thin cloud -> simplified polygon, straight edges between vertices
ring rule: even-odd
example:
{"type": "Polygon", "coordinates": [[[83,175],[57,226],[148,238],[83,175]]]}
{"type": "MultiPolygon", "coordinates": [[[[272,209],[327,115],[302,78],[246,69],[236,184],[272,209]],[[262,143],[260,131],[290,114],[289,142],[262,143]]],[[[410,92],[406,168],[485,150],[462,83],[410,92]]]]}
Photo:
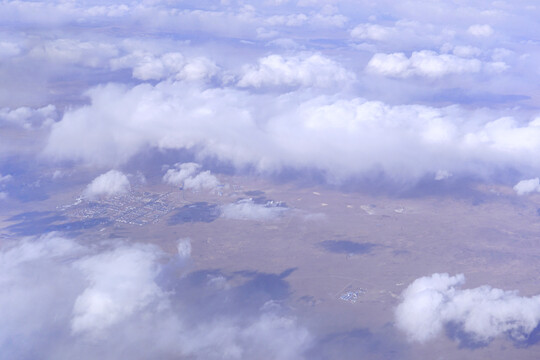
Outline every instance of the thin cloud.
{"type": "Polygon", "coordinates": [[[221,206],[221,216],[228,219],[263,221],[276,219],[283,215],[289,209],[285,207],[279,206],[273,203],[259,204],[254,202],[253,199],[244,199],[233,203],[221,206]]]}

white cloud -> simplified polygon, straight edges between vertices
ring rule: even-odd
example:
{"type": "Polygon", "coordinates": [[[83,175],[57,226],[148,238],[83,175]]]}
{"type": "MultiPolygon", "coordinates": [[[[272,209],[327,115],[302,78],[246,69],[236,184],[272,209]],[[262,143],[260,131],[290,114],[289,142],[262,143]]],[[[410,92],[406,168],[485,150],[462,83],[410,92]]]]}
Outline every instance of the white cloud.
{"type": "Polygon", "coordinates": [[[394,53],[390,54],[378,53],[373,56],[366,66],[367,71],[387,76],[402,77],[409,77],[414,75],[435,78],[453,74],[478,73],[484,68],[488,68],[488,65],[496,67],[492,70],[504,70],[504,65],[501,69],[492,63],[484,64],[480,60],[473,58],[465,58],[449,54],[439,54],[435,52],[427,50],[413,52],[409,59],[402,53],[394,53]]]}
{"type": "MultiPolygon", "coordinates": [[[[70,267],[65,265],[70,258],[80,255],[81,247],[74,242],[54,236],[49,235],[38,239],[19,239],[14,245],[3,241],[0,251],[0,314],[2,320],[0,327],[0,345],[3,356],[10,358],[25,357],[40,351],[50,339],[49,334],[58,332],[60,322],[69,322],[73,301],[84,286],[81,281],[82,277],[75,273],[70,267]]],[[[69,333],[69,325],[65,328],[69,333]]]]}
{"type": "Polygon", "coordinates": [[[288,38],[279,38],[268,42],[267,46],[275,46],[280,47],[286,49],[292,49],[303,48],[297,42],[292,39],[288,38]]]}
{"type": "Polygon", "coordinates": [[[445,170],[438,170],[435,175],[434,179],[438,181],[444,180],[451,177],[452,175],[451,173],[445,170]]]}
{"type": "Polygon", "coordinates": [[[0,184],[5,183],[11,181],[13,177],[11,177],[13,176],[9,174],[5,175],[2,175],[0,172],[0,184]]]}
{"type": "Polygon", "coordinates": [[[206,359],[247,359],[276,360],[292,360],[304,358],[301,354],[310,346],[311,338],[309,332],[298,326],[295,319],[271,314],[264,314],[246,327],[240,328],[235,324],[225,321],[217,321],[208,326],[202,326],[190,337],[189,341],[184,340],[186,354],[204,354],[206,359]],[[220,340],[220,346],[216,347],[216,339],[220,340]]]}
{"type": "Polygon", "coordinates": [[[132,74],[134,78],[142,80],[160,80],[168,78],[177,80],[196,81],[206,81],[211,79],[218,73],[219,69],[217,65],[212,61],[205,57],[186,58],[182,53],[176,52],[172,52],[166,53],[160,56],[156,56],[150,53],[136,51],[134,53],[110,60],[110,65],[113,70],[125,68],[133,68],[132,74]]]}
{"type": "Polygon", "coordinates": [[[77,297],[73,307],[73,317],[71,323],[71,328],[74,333],[85,333],[92,337],[99,337],[105,329],[117,323],[122,321],[151,303],[159,301],[164,294],[154,281],[159,271],[156,261],[158,254],[153,247],[141,245],[119,247],[111,251],[92,256],[88,258],[84,258],[76,262],[75,266],[84,276],[90,285],[77,297]]]}
{"type": "Polygon", "coordinates": [[[6,58],[18,55],[21,51],[21,49],[18,44],[12,42],[6,41],[0,41],[0,58],[6,58]]]}
{"type": "Polygon", "coordinates": [[[36,109],[28,107],[20,107],[15,109],[5,108],[0,108],[0,124],[3,122],[16,125],[26,129],[34,129],[49,126],[54,123],[58,116],[55,105],[50,104],[36,109]]]}
{"type": "Polygon", "coordinates": [[[476,25],[471,25],[467,30],[468,33],[474,36],[479,37],[487,37],[493,35],[494,31],[492,27],[489,25],[483,24],[474,24],[476,25]]]}
{"type": "Polygon", "coordinates": [[[369,23],[361,23],[356,26],[350,31],[350,35],[353,40],[360,40],[355,42],[355,46],[360,42],[367,42],[371,47],[369,52],[377,52],[393,50],[392,52],[408,52],[418,51],[418,49],[434,49],[443,47],[447,44],[457,42],[461,46],[460,42],[456,37],[456,31],[450,23],[445,26],[439,26],[426,19],[419,20],[414,16],[406,16],[390,24],[386,21],[377,21],[377,17],[372,16],[369,23]]]}
{"type": "Polygon", "coordinates": [[[171,185],[183,187],[183,189],[196,191],[203,190],[214,190],[221,185],[218,179],[208,171],[199,172],[201,165],[194,163],[177,163],[173,169],[168,169],[166,173],[163,177],[163,181],[171,185]]]}
{"type": "Polygon", "coordinates": [[[378,41],[385,40],[389,37],[394,34],[394,28],[383,26],[376,24],[360,24],[351,30],[351,34],[352,38],[372,40],[378,41]]]}
{"type": "Polygon", "coordinates": [[[238,86],[243,87],[273,87],[284,86],[295,87],[299,86],[306,87],[331,87],[339,85],[343,85],[354,81],[355,75],[348,71],[334,61],[319,54],[306,54],[287,58],[280,55],[271,55],[260,59],[257,66],[246,66],[243,74],[238,82],[238,86]]]}
{"type": "MultiPolygon", "coordinates": [[[[261,4],[191,2],[182,9],[169,2],[147,2],[121,5],[8,1],[0,4],[0,19],[14,30],[2,39],[10,56],[0,70],[0,80],[9,85],[0,94],[0,101],[7,114],[31,102],[39,105],[52,103],[64,117],[54,127],[45,152],[57,159],[84,160],[115,168],[146,148],[188,148],[202,157],[211,156],[239,167],[251,167],[274,172],[289,166],[298,169],[314,168],[333,178],[388,172],[416,179],[419,173],[432,177],[440,167],[460,176],[458,161],[465,160],[462,169],[468,170],[474,157],[480,172],[489,172],[497,161],[515,168],[527,176],[535,172],[521,165],[528,160],[497,149],[501,139],[474,149],[464,146],[464,136],[479,142],[483,124],[506,115],[514,116],[525,134],[535,132],[524,125],[539,100],[533,87],[537,74],[538,55],[532,42],[533,12],[496,5],[488,13],[473,3],[465,9],[456,3],[444,2],[419,9],[384,3],[371,4],[348,2],[306,2],[302,9],[297,3],[261,4]],[[414,120],[404,120],[405,125],[388,126],[382,121],[350,134],[335,126],[338,116],[324,115],[331,138],[322,138],[322,126],[315,131],[307,125],[316,120],[302,118],[311,104],[313,117],[332,109],[346,118],[363,118],[372,114],[349,114],[362,99],[381,100],[383,112],[396,114],[394,104],[432,104],[431,111],[450,113],[448,109],[436,109],[441,104],[461,103],[470,111],[458,110],[457,120],[446,118],[439,134],[457,141],[455,145],[415,144],[413,132],[419,130],[423,139],[434,139],[414,120]],[[472,25],[494,30],[488,39],[471,37],[465,30],[472,25]],[[277,39],[271,45],[287,47],[276,53],[257,37],[257,28],[277,39]],[[420,159],[417,166],[400,154],[392,165],[389,153],[402,151],[420,159]],[[475,119],[475,113],[484,111],[483,107],[494,109],[492,119],[475,119]],[[376,77],[360,70],[369,60],[368,71],[405,81],[376,77]],[[438,152],[445,154],[439,168],[431,163],[438,152]],[[397,143],[381,145],[386,131],[397,143]],[[509,17],[523,25],[518,28],[500,20],[509,17]],[[287,120],[294,132],[285,132],[287,120]],[[35,68],[37,78],[27,75],[35,68]],[[36,32],[31,34],[23,30],[32,27],[36,32]],[[374,160],[368,159],[367,152],[373,152],[374,160]],[[364,51],[353,50],[362,44],[364,51]],[[136,85],[148,80],[147,86],[136,85]],[[357,155],[361,164],[354,164],[357,155]]],[[[0,146],[14,148],[23,136],[9,136],[0,146]]],[[[42,145],[37,140],[32,149],[42,145]]]]}
{"type": "Polygon", "coordinates": [[[523,180],[517,183],[513,188],[515,190],[518,195],[522,195],[527,194],[533,192],[540,192],[540,179],[538,178],[532,178],[534,179],[523,180]]]}
{"type": "Polygon", "coordinates": [[[82,41],[74,39],[58,39],[49,42],[45,42],[31,49],[30,56],[49,61],[59,63],[79,64],[91,67],[96,67],[105,66],[110,58],[118,55],[119,50],[113,45],[105,43],[82,41]]]}
{"type": "Polygon", "coordinates": [[[411,341],[425,342],[441,334],[446,326],[451,325],[456,326],[460,329],[476,343],[486,343],[501,335],[507,335],[516,340],[524,340],[540,322],[540,296],[522,297],[515,291],[506,291],[488,286],[483,286],[472,289],[460,289],[466,278],[462,275],[450,276],[446,274],[435,274],[415,280],[402,294],[402,301],[396,309],[395,314],[397,327],[406,333],[411,341]]]}
{"type": "Polygon", "coordinates": [[[473,57],[481,55],[481,49],[480,49],[476,47],[464,45],[459,45],[454,47],[452,51],[454,55],[464,58],[469,57],[473,57]]]}
{"type": "Polygon", "coordinates": [[[267,18],[265,21],[268,25],[277,26],[275,25],[298,26],[303,25],[309,19],[307,15],[300,13],[299,14],[277,15],[272,16],[267,18]]]}
{"type": "Polygon", "coordinates": [[[84,196],[90,198],[90,199],[102,196],[110,196],[119,194],[123,194],[127,193],[130,189],[130,184],[129,180],[125,174],[116,170],[110,170],[110,171],[99,176],[92,181],[86,188],[83,193],[84,196]]]}
{"type": "MultiPolygon", "coordinates": [[[[3,243],[0,247],[0,341],[3,356],[10,358],[30,358],[37,354],[43,359],[116,359],[120,356],[135,359],[161,358],[166,359],[189,357],[204,359],[242,359],[246,358],[292,360],[301,359],[311,343],[311,334],[292,317],[280,315],[267,308],[254,316],[246,316],[235,310],[223,316],[209,308],[208,313],[201,312],[201,304],[184,302],[181,294],[175,294],[161,287],[162,283],[179,282],[177,273],[167,273],[167,266],[175,264],[175,256],[167,255],[154,245],[133,244],[117,242],[102,242],[97,246],[80,245],[75,241],[50,234],[39,238],[20,239],[12,243],[3,243]],[[196,321],[187,320],[191,311],[198,312],[196,321]]],[[[216,289],[218,294],[228,290],[216,289]]]]}
{"type": "Polygon", "coordinates": [[[229,219],[262,221],[275,219],[283,215],[288,209],[272,203],[270,204],[257,204],[251,199],[244,199],[237,202],[221,206],[221,216],[229,219]]]}
{"type": "Polygon", "coordinates": [[[516,55],[514,51],[509,50],[505,48],[497,48],[492,50],[492,59],[495,61],[503,61],[513,57],[516,55]]]}
{"type": "Polygon", "coordinates": [[[217,188],[220,184],[219,180],[207,170],[202,172],[198,174],[194,177],[187,178],[184,182],[184,188],[187,189],[195,190],[208,189],[212,190],[217,188]]]}
{"type": "MultiPolygon", "coordinates": [[[[330,181],[386,175],[401,184],[423,178],[434,179],[471,174],[477,179],[492,174],[497,182],[501,171],[518,172],[524,180],[539,174],[540,132],[530,119],[538,115],[539,54],[536,40],[538,8],[493,2],[488,8],[477,2],[437,1],[411,7],[398,2],[319,1],[313,0],[267,2],[201,1],[185,0],[115,4],[68,1],[1,1],[0,20],[4,26],[0,48],[2,90],[0,94],[0,144],[2,154],[37,153],[52,124],[46,152],[52,159],[76,161],[115,168],[147,149],[186,149],[198,159],[210,158],[244,170],[274,173],[284,169],[318,171],[330,181]],[[372,77],[361,69],[382,55],[375,73],[395,78],[372,77]],[[35,111],[46,104],[53,104],[46,115],[35,111]]],[[[219,328],[204,323],[199,331],[204,341],[198,345],[193,338],[194,329],[185,330],[181,314],[159,311],[149,299],[126,306],[127,312],[102,320],[93,299],[98,292],[122,301],[122,294],[110,290],[99,280],[90,285],[103,258],[86,272],[75,268],[71,254],[60,261],[46,256],[17,267],[22,274],[8,291],[0,288],[0,298],[11,299],[0,306],[3,334],[25,335],[10,341],[40,349],[61,349],[47,358],[118,358],[122,352],[111,343],[130,344],[139,352],[129,358],[193,357],[198,358],[242,357],[261,358],[260,349],[265,347],[269,358],[301,356],[275,354],[297,345],[273,343],[272,339],[303,339],[299,326],[287,318],[214,319],[219,328]],[[52,335],[65,336],[63,344],[73,344],[93,331],[92,321],[111,325],[98,331],[109,334],[111,341],[102,347],[102,354],[71,352],[51,340],[52,335]],[[87,307],[81,306],[81,331],[69,336],[71,316],[76,299],[88,290],[87,307]],[[273,336],[259,347],[249,347],[254,340],[242,332],[248,322],[259,325],[247,326],[255,334],[273,336]],[[165,343],[169,353],[154,354],[154,343],[165,343]],[[43,284],[28,275],[36,273],[49,274],[43,284]]],[[[199,168],[176,184],[192,189],[212,188],[220,184],[215,176],[199,168]]],[[[247,203],[234,205],[236,217],[273,218],[273,210],[247,203]]],[[[20,157],[2,156],[3,164],[20,157]]],[[[68,173],[77,175],[79,162],[68,173]]],[[[0,188],[0,199],[9,195],[0,188]]],[[[98,256],[91,249],[85,256],[98,256]]],[[[524,182],[515,190],[523,192],[524,182]]]]}
{"type": "Polygon", "coordinates": [[[127,5],[123,4],[114,4],[112,5],[106,5],[92,6],[85,10],[85,13],[91,16],[119,17],[127,13],[131,10],[127,5]]]}
{"type": "Polygon", "coordinates": [[[171,185],[178,186],[183,186],[184,181],[189,178],[196,174],[199,170],[201,166],[198,164],[189,162],[191,163],[179,163],[175,164],[173,169],[168,169],[166,173],[163,177],[163,181],[171,185]]]}
{"type": "Polygon", "coordinates": [[[410,73],[410,69],[411,63],[404,53],[394,53],[390,54],[376,53],[371,59],[368,63],[366,67],[366,71],[377,73],[388,76],[406,76],[410,73]]]}
{"type": "Polygon", "coordinates": [[[312,13],[310,17],[310,23],[313,25],[323,27],[334,27],[341,28],[345,26],[349,19],[345,16],[341,14],[337,13],[333,13],[332,10],[326,11],[324,10],[332,7],[329,5],[325,5],[320,13],[312,13]]]}
{"type": "MultiPolygon", "coordinates": [[[[426,175],[432,176],[442,168],[456,176],[465,173],[486,176],[500,166],[522,170],[539,168],[533,160],[540,149],[540,128],[532,121],[528,123],[509,117],[496,118],[497,112],[469,110],[455,106],[440,108],[416,105],[392,106],[381,102],[333,95],[312,96],[311,92],[296,91],[270,100],[266,94],[256,95],[231,89],[200,88],[189,84],[163,82],[153,86],[143,84],[130,89],[117,85],[94,88],[90,93],[92,104],[66,113],[62,121],[54,124],[45,153],[57,159],[70,159],[113,166],[126,161],[140,150],[150,147],[165,149],[194,149],[199,157],[211,156],[240,168],[250,165],[263,172],[278,171],[284,167],[309,168],[324,171],[330,181],[338,181],[348,177],[380,172],[401,182],[413,181],[426,175]]],[[[179,171],[172,168],[163,180],[179,184],[172,175],[179,171]]]]}
{"type": "Polygon", "coordinates": [[[191,255],[192,248],[191,244],[191,240],[188,238],[184,238],[186,239],[181,239],[178,241],[177,248],[178,255],[182,258],[189,258],[191,255]]]}
{"type": "Polygon", "coordinates": [[[244,356],[247,358],[254,358],[283,360],[294,359],[304,352],[308,348],[311,341],[311,336],[307,330],[299,327],[295,319],[286,317],[278,316],[270,313],[263,315],[255,322],[243,330],[241,336],[245,342],[253,344],[251,349],[244,356]],[[261,356],[259,348],[264,349],[261,356]]]}

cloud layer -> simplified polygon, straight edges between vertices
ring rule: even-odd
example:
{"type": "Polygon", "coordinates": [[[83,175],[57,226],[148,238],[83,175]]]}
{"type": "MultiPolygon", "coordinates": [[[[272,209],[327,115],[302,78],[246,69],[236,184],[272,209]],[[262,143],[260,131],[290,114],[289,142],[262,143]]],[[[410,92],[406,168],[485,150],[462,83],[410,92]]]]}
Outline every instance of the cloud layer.
{"type": "Polygon", "coordinates": [[[532,41],[538,30],[536,3],[527,1],[511,8],[497,2],[487,11],[481,3],[460,4],[449,2],[421,6],[403,6],[389,2],[338,1],[331,4],[317,1],[272,1],[248,5],[231,1],[215,4],[188,1],[177,4],[158,0],[136,4],[38,2],[8,1],[0,5],[1,20],[13,29],[0,43],[0,79],[11,89],[0,93],[0,123],[13,128],[22,125],[7,146],[10,150],[28,148],[17,140],[40,127],[42,132],[32,136],[46,138],[45,159],[68,160],[115,168],[148,148],[190,150],[198,160],[210,157],[235,166],[264,172],[297,171],[321,171],[332,183],[359,177],[388,178],[404,184],[435,176],[441,170],[459,177],[492,178],[506,172],[529,178],[539,169],[531,160],[538,152],[538,96],[533,84],[540,80],[537,65],[540,55],[532,41]],[[25,76],[34,68],[41,69],[35,76],[25,76]],[[93,31],[114,27],[117,31],[93,31]]]}
{"type": "MultiPolygon", "coordinates": [[[[536,118],[524,123],[512,116],[501,117],[488,110],[473,111],[456,106],[440,108],[420,105],[405,105],[393,106],[377,101],[370,101],[360,98],[338,98],[329,95],[311,96],[311,92],[301,91],[283,95],[269,103],[267,95],[257,95],[234,89],[207,88],[176,82],[162,82],[155,85],[144,84],[131,88],[113,84],[92,89],[89,93],[92,104],[66,113],[62,121],[53,126],[45,154],[57,159],[71,159],[105,165],[121,164],[140,151],[149,147],[164,149],[192,149],[201,157],[213,157],[233,164],[238,168],[253,167],[263,172],[274,172],[285,168],[314,169],[323,171],[331,181],[381,174],[406,183],[427,176],[433,178],[438,171],[446,171],[456,175],[465,174],[486,177],[503,168],[512,168],[527,172],[538,167],[533,157],[540,149],[540,129],[536,118]]],[[[167,178],[172,179],[173,169],[167,178]]]]}

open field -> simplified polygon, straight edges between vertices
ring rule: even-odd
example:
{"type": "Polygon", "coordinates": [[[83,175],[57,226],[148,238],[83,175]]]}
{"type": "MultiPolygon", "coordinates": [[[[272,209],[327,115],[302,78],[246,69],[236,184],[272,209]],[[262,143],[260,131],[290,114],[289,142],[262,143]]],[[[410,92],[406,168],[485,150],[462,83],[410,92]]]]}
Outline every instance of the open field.
{"type": "Polygon", "coordinates": [[[192,245],[192,256],[188,267],[177,274],[179,279],[196,274],[206,274],[206,281],[218,281],[229,289],[252,284],[259,290],[259,301],[274,300],[289,309],[320,338],[312,358],[331,358],[339,354],[344,358],[355,358],[361,354],[368,358],[434,358],[449,359],[517,357],[521,359],[537,357],[536,345],[516,347],[508,340],[498,338],[489,345],[472,349],[464,347],[444,336],[423,344],[407,344],[404,335],[393,327],[394,310],[405,287],[417,278],[437,272],[465,273],[468,288],[487,284],[500,289],[517,290],[528,296],[540,293],[540,283],[533,274],[540,272],[540,249],[538,245],[540,196],[523,198],[513,195],[507,188],[475,188],[475,197],[452,198],[441,196],[409,197],[392,197],[318,187],[298,187],[293,184],[278,184],[229,176],[226,181],[230,186],[221,193],[181,191],[164,185],[146,185],[121,198],[90,202],[78,200],[74,192],[71,201],[49,199],[41,211],[25,214],[5,214],[2,219],[2,238],[41,233],[46,230],[74,233],[86,242],[112,238],[127,239],[131,242],[155,243],[168,252],[174,252],[177,239],[190,237],[192,245]],[[267,209],[280,205],[283,211],[258,219],[226,218],[223,214],[223,207],[243,200],[267,209]],[[140,219],[151,219],[140,223],[125,221],[127,212],[141,214],[140,219]],[[348,293],[354,294],[354,301],[340,298],[348,293]]]}

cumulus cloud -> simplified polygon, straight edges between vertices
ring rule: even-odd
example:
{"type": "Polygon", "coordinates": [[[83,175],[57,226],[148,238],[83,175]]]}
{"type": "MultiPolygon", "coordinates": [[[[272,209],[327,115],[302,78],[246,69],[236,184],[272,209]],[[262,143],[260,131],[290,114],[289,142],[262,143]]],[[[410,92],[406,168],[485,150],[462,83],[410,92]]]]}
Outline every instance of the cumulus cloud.
{"type": "Polygon", "coordinates": [[[487,285],[471,289],[462,289],[465,279],[464,275],[435,274],[414,280],[401,295],[402,301],[395,310],[396,325],[399,329],[406,333],[410,340],[424,342],[434,338],[442,333],[446,326],[455,326],[468,337],[467,341],[483,344],[493,340],[496,336],[506,335],[515,340],[522,341],[537,327],[540,321],[540,296],[526,297],[519,296],[518,291],[509,291],[493,288],[487,285]]]}
{"type": "Polygon", "coordinates": [[[534,179],[523,180],[517,183],[513,188],[515,190],[518,195],[522,195],[527,194],[533,192],[540,192],[540,179],[538,178],[532,178],[534,179]]]}
{"type": "Polygon", "coordinates": [[[196,174],[199,170],[201,166],[198,164],[189,162],[191,163],[179,163],[175,164],[173,169],[168,169],[166,173],[163,177],[163,181],[169,184],[177,186],[182,186],[184,181],[189,178],[196,174]]]}
{"type": "Polygon", "coordinates": [[[465,49],[459,49],[454,53],[468,56],[464,57],[448,54],[439,54],[433,51],[423,50],[413,52],[409,58],[403,53],[392,53],[390,54],[378,53],[373,56],[366,66],[366,71],[387,76],[399,77],[422,76],[436,78],[452,74],[456,74],[477,73],[483,70],[494,71],[501,71],[506,69],[506,65],[501,62],[485,63],[475,58],[470,58],[471,52],[465,52],[465,49]]]}
{"type": "Polygon", "coordinates": [[[264,204],[255,203],[252,199],[244,199],[237,202],[221,206],[221,216],[229,219],[262,221],[275,219],[283,215],[288,209],[273,202],[268,202],[264,204]]]}
{"type": "Polygon", "coordinates": [[[187,178],[184,182],[184,188],[189,189],[195,190],[208,189],[213,189],[217,188],[220,184],[219,180],[207,170],[202,172],[198,174],[194,177],[187,178]]]}
{"type": "Polygon", "coordinates": [[[129,180],[127,176],[121,172],[116,170],[110,170],[109,172],[102,174],[93,180],[86,188],[83,193],[84,196],[91,199],[102,196],[111,196],[119,194],[124,194],[130,191],[130,184],[129,180]]]}
{"type": "Polygon", "coordinates": [[[272,55],[259,59],[257,66],[246,66],[243,74],[237,84],[240,87],[264,87],[268,86],[273,87],[282,86],[295,87],[299,86],[308,87],[329,87],[346,84],[352,82],[355,78],[354,74],[348,71],[334,61],[319,54],[302,54],[304,55],[284,57],[280,55],[272,55]]]}
{"type": "MultiPolygon", "coordinates": [[[[318,173],[332,183],[366,177],[378,181],[385,176],[400,184],[426,179],[444,181],[449,177],[506,179],[509,173],[527,180],[539,174],[540,133],[537,118],[540,54],[535,43],[539,10],[533,0],[517,7],[494,1],[487,10],[480,2],[437,1],[409,7],[397,2],[326,1],[318,0],[245,2],[243,1],[147,1],[121,4],[66,1],[0,1],[0,20],[5,28],[0,43],[0,138],[2,172],[13,174],[15,181],[33,181],[11,171],[11,162],[30,163],[11,154],[39,154],[43,136],[48,138],[43,161],[68,159],[75,168],[61,170],[76,176],[80,163],[100,166],[102,172],[116,168],[148,150],[184,149],[200,161],[207,158],[241,169],[265,174],[285,171],[318,173]]],[[[51,250],[37,250],[37,241],[29,241],[17,251],[43,254],[15,264],[5,254],[0,277],[14,286],[0,289],[2,328],[2,353],[11,358],[31,358],[43,353],[45,358],[255,358],[298,358],[307,345],[307,332],[291,317],[264,312],[248,318],[229,312],[230,318],[203,317],[196,328],[183,319],[196,308],[178,300],[187,294],[164,286],[162,282],[181,280],[163,275],[173,267],[158,249],[106,244],[80,248],[74,243],[41,239],[51,250]],[[113,289],[99,271],[110,272],[112,279],[126,278],[126,289],[113,289]]],[[[182,169],[182,164],[168,170],[163,182],[193,190],[216,188],[220,183],[214,175],[193,164],[182,169]]],[[[222,210],[226,217],[259,221],[278,218],[285,210],[243,199],[222,210]]],[[[129,181],[123,176],[93,182],[87,189],[88,196],[104,196],[129,190],[129,181]]],[[[190,252],[189,242],[175,242],[182,265],[190,252]]],[[[516,191],[525,193],[538,186],[535,180],[516,185],[516,191]]],[[[17,196],[10,183],[0,197],[17,196]]]]}
{"type": "Polygon", "coordinates": [[[173,359],[188,357],[198,359],[247,359],[252,358],[290,360],[301,359],[311,343],[311,336],[308,330],[300,325],[295,318],[264,308],[253,317],[230,311],[225,317],[209,309],[207,314],[201,311],[201,304],[192,305],[179,294],[175,295],[162,285],[178,281],[177,275],[167,271],[179,259],[183,260],[190,255],[185,252],[186,240],[179,241],[179,254],[166,254],[154,245],[132,244],[125,242],[101,242],[98,247],[83,245],[54,233],[37,238],[20,239],[12,243],[3,242],[0,248],[0,349],[6,358],[30,358],[37,354],[43,359],[115,359],[126,356],[132,359],[146,359],[150,358],[173,359]],[[199,312],[194,322],[189,320],[190,306],[197,306],[191,310],[199,312]]]}
{"type": "MultiPolygon", "coordinates": [[[[499,117],[496,112],[470,110],[455,106],[441,108],[417,105],[393,105],[357,98],[322,95],[313,97],[311,92],[294,92],[269,100],[266,94],[252,94],[232,89],[200,88],[189,84],[163,82],[156,85],[143,84],[130,89],[116,84],[95,88],[89,93],[93,103],[66,113],[63,120],[54,124],[45,154],[57,159],[70,159],[112,166],[123,163],[143,149],[150,147],[165,149],[192,149],[201,157],[210,156],[228,162],[239,168],[252,166],[262,172],[278,171],[284,167],[322,170],[330,181],[339,181],[350,177],[381,173],[403,182],[414,181],[424,176],[434,177],[438,170],[443,169],[457,176],[467,173],[487,177],[495,168],[536,169],[539,165],[532,160],[540,149],[540,128],[534,120],[528,122],[511,116],[499,117]]],[[[169,170],[164,181],[177,185],[186,180],[181,168],[169,170]]],[[[203,188],[210,176],[205,175],[192,186],[203,188]]]]}
{"type": "Polygon", "coordinates": [[[55,105],[50,104],[36,109],[28,107],[19,107],[14,109],[6,108],[0,108],[0,124],[9,124],[19,126],[25,129],[34,129],[42,127],[50,126],[58,117],[57,111],[55,105]]]}
{"type": "Polygon", "coordinates": [[[209,80],[217,74],[219,70],[218,66],[212,61],[205,57],[185,58],[183,54],[178,52],[174,52],[166,53],[160,56],[156,56],[150,53],[145,53],[140,51],[118,58],[112,59],[110,63],[113,70],[125,68],[132,68],[132,73],[134,78],[142,80],[160,80],[168,78],[177,80],[196,81],[205,81],[209,80]]]}
{"type": "MultiPolygon", "coordinates": [[[[420,175],[432,178],[441,167],[458,176],[476,162],[479,173],[509,167],[528,177],[534,170],[522,165],[528,161],[507,149],[499,153],[500,139],[493,141],[482,126],[501,117],[513,116],[522,134],[535,132],[526,123],[535,110],[538,54],[528,40],[537,18],[530,12],[495,4],[490,12],[472,3],[466,10],[457,3],[446,2],[422,7],[422,11],[387,3],[329,2],[312,1],[246,4],[235,2],[214,3],[189,1],[176,4],[156,0],[135,5],[9,1],[0,4],[0,20],[14,29],[1,44],[7,59],[0,70],[0,77],[8,90],[0,91],[4,118],[21,116],[28,102],[54,105],[59,116],[46,116],[44,121],[53,125],[45,153],[56,159],[79,160],[113,168],[129,160],[134,154],[149,148],[182,148],[238,166],[274,172],[286,168],[318,170],[333,179],[387,173],[414,179],[420,175]],[[396,110],[417,109],[416,103],[429,105],[417,116],[430,118],[423,126],[418,119],[396,119],[396,110]],[[437,132],[439,137],[457,141],[447,146],[431,142],[428,147],[414,131],[430,137],[437,132]],[[354,103],[379,104],[382,113],[372,116],[378,121],[360,121],[373,115],[354,103]],[[486,106],[495,110],[490,119],[476,117],[486,106]],[[326,126],[311,127],[318,121],[307,117],[325,117],[326,126]],[[516,28],[501,20],[510,17],[524,26],[516,28]],[[442,113],[442,121],[431,119],[430,113],[442,113]],[[435,157],[442,154],[443,164],[434,166],[435,157]],[[438,107],[455,102],[457,110],[438,107]],[[30,75],[29,69],[39,69],[39,78],[30,75]],[[483,145],[469,147],[469,140],[483,145]],[[418,165],[407,159],[419,157],[418,165]],[[391,153],[399,154],[392,162],[391,153]]],[[[20,137],[13,136],[9,143],[15,145],[20,137]]]]}
{"type": "Polygon", "coordinates": [[[74,267],[82,273],[89,285],[77,298],[73,306],[73,314],[71,322],[72,333],[86,333],[93,337],[99,337],[105,329],[124,320],[136,312],[153,302],[158,302],[163,295],[161,290],[154,281],[159,269],[156,263],[158,253],[155,248],[134,245],[134,246],[119,247],[111,251],[84,258],[75,263],[74,267]]]}
{"type": "Polygon", "coordinates": [[[213,190],[221,185],[218,179],[207,170],[200,172],[201,165],[194,163],[176,163],[172,169],[168,169],[163,177],[163,181],[171,185],[182,187],[184,189],[197,191],[202,190],[213,190]]]}

